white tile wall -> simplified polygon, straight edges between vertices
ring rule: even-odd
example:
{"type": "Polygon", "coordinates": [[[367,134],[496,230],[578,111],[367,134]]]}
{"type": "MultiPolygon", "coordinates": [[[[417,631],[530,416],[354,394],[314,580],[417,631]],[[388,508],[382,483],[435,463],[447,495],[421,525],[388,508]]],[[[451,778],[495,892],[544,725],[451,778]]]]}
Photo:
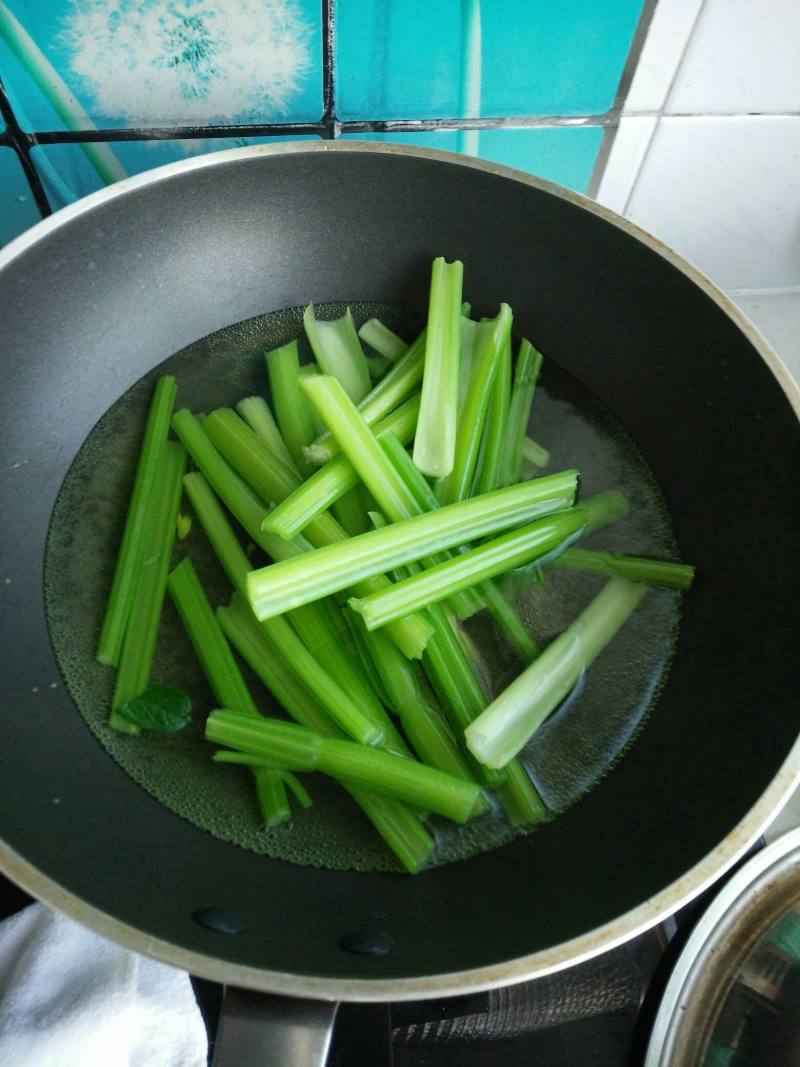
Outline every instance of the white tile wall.
{"type": "Polygon", "coordinates": [[[598,200],[624,213],[684,254],[724,288],[749,289],[782,288],[800,285],[800,0],[659,0],[598,191],[598,200]]]}

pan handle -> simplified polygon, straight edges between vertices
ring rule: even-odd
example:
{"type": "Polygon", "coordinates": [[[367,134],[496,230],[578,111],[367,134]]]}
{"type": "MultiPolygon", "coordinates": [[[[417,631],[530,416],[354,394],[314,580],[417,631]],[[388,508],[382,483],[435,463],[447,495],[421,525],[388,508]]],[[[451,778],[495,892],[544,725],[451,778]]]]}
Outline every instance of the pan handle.
{"type": "Polygon", "coordinates": [[[226,986],[220,1018],[213,1062],[214,1067],[325,1067],[339,1002],[298,999],[254,992],[226,986]]]}

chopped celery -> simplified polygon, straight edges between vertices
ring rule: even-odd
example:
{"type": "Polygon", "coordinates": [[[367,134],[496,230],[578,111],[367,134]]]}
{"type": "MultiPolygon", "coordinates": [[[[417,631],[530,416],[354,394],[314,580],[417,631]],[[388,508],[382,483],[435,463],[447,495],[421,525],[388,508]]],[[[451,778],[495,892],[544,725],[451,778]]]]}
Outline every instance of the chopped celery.
{"type": "Polygon", "coordinates": [[[459,260],[449,264],[441,257],[437,257],[432,268],[420,415],[414,447],[414,464],[425,474],[434,477],[447,476],[453,468],[457,422],[460,340],[460,310],[462,297],[463,265],[459,260]]]}
{"type": "Polygon", "coordinates": [[[300,370],[297,341],[292,341],[266,354],[266,362],[275,412],[282,437],[297,469],[305,476],[311,469],[303,451],[304,447],[310,445],[315,436],[310,411],[304,396],[299,388],[300,370]]]}
{"type": "Polygon", "coordinates": [[[645,592],[645,586],[614,577],[584,610],[544,651],[541,656],[509,685],[465,731],[468,746],[473,755],[491,767],[503,767],[521,748],[570,691],[580,676],[615,635],[640,602],[645,592]]]}
{"type": "Polygon", "coordinates": [[[102,663],[114,666],[118,664],[134,594],[141,574],[143,545],[147,516],[153,502],[154,487],[170,424],[176,392],[176,382],[173,376],[162,376],[156,383],[150,407],[111,589],[97,649],[96,658],[102,663]]]}
{"type": "Polygon", "coordinates": [[[316,360],[323,372],[336,378],[354,402],[360,401],[370,390],[370,379],[368,366],[349,309],[343,317],[329,321],[316,319],[312,304],[305,309],[303,318],[305,330],[316,360]]]}
{"type": "Polygon", "coordinates": [[[603,493],[576,507],[537,520],[429,568],[364,599],[350,598],[350,606],[362,616],[368,630],[375,630],[396,618],[400,618],[446,598],[463,589],[534,560],[541,561],[545,557],[566,547],[586,530],[596,529],[626,512],[626,505],[621,503],[617,494],[603,493]]]}
{"type": "Polygon", "coordinates": [[[479,461],[479,468],[473,489],[474,495],[479,495],[493,490],[501,486],[501,468],[508,425],[511,391],[511,338],[508,336],[501,352],[497,367],[490,405],[486,418],[482,451],[479,461]]]}
{"type": "Polygon", "coordinates": [[[520,480],[524,440],[529,419],[532,401],[542,362],[542,355],[524,338],[520,344],[516,365],[506,432],[506,438],[500,475],[502,484],[510,484],[520,480]]]}
{"type": "MultiPolygon", "coordinates": [[[[397,363],[358,405],[358,410],[368,425],[373,425],[385,417],[417,391],[423,375],[426,334],[424,329],[397,363]]],[[[315,464],[320,465],[326,462],[339,451],[339,446],[328,433],[317,440],[306,451],[307,458],[315,464]]]]}
{"type": "Polygon", "coordinates": [[[477,465],[479,450],[496,374],[506,341],[510,334],[512,322],[511,309],[504,303],[495,319],[482,322],[477,328],[476,341],[473,356],[473,364],[463,404],[459,412],[453,469],[444,482],[439,498],[441,503],[446,504],[465,499],[470,493],[477,465]]]}
{"type": "Polygon", "coordinates": [[[289,820],[291,816],[283,775],[281,771],[268,767],[254,767],[250,768],[255,778],[257,799],[264,823],[268,827],[273,827],[281,824],[289,820]]]}
{"type": "Polygon", "coordinates": [[[205,736],[210,741],[236,749],[268,765],[294,770],[318,770],[338,779],[352,782],[462,823],[470,819],[480,794],[479,786],[412,760],[348,741],[325,738],[303,727],[277,720],[252,718],[230,710],[218,710],[211,713],[206,724],[205,736]]]}
{"type": "Polygon", "coordinates": [[[396,362],[407,349],[406,342],[376,318],[370,318],[358,330],[359,337],[376,352],[392,363],[396,362]]]}
{"type": "Polygon", "coordinates": [[[547,466],[550,460],[550,452],[527,435],[523,441],[522,455],[523,459],[537,469],[541,469],[547,466]]]}
{"type": "Polygon", "coordinates": [[[240,400],[237,405],[238,412],[245,421],[270,450],[274,454],[295,474],[299,476],[297,468],[287,448],[282,435],[266,400],[260,396],[252,396],[240,400]]]}
{"type": "MultiPolygon", "coordinates": [[[[310,415],[315,436],[325,432],[326,427],[313,408],[309,406],[310,415]]],[[[310,375],[321,373],[319,366],[315,363],[309,363],[307,364],[302,364],[299,369],[300,377],[306,377],[310,375]]]]}
{"type": "Polygon", "coordinates": [[[605,575],[611,577],[615,576],[652,585],[682,590],[689,589],[694,578],[695,568],[687,564],[664,561],[634,556],[614,554],[596,550],[572,547],[551,561],[550,565],[556,568],[605,575]]]}
{"type": "Polygon", "coordinates": [[[346,588],[395,566],[412,561],[483,535],[508,528],[569,506],[573,501],[577,479],[576,471],[566,471],[467,500],[375,530],[251,572],[247,580],[248,598],[258,618],[265,619],[346,588]]]}
{"type": "Polygon", "coordinates": [[[109,721],[112,727],[123,732],[138,733],[137,727],[115,713],[115,709],[127,703],[145,689],[149,679],[163,602],[179,507],[186,456],[184,449],[177,442],[165,441],[150,493],[151,502],[147,512],[142,547],[142,564],[134,591],[120,657],[109,721]]]}

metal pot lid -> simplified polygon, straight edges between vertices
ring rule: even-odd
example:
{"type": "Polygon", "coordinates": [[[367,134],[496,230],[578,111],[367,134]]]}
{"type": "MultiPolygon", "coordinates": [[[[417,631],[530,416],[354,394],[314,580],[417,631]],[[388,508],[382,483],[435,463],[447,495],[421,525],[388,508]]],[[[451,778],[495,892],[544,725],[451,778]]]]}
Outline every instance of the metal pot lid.
{"type": "Polygon", "coordinates": [[[728,882],[699,921],[682,952],[668,984],[653,1029],[644,1067],[746,1067],[800,1062],[800,828],[785,835],[757,854],[728,882]]]}

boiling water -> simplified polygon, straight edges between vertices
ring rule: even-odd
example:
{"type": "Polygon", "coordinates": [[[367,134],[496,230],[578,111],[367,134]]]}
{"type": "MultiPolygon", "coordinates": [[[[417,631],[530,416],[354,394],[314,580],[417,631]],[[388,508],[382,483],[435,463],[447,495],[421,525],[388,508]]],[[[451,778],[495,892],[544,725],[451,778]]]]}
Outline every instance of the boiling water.
{"type": "MultiPolygon", "coordinates": [[[[94,655],[153,386],[158,374],[171,373],[178,379],[178,406],[202,412],[266,390],[264,352],[302,334],[302,309],[291,309],[252,319],[204,338],[166,360],[125,394],[95,425],[69,470],[53,512],[45,562],[45,591],[51,638],[67,686],[81,715],[105,749],[140,785],[177,814],[218,837],[263,854],[293,862],[340,869],[398,870],[397,864],[350,798],[322,775],[305,778],[315,804],[279,827],[266,830],[260,823],[250,778],[244,768],[211,764],[210,747],[202,738],[203,720],[215,702],[168,596],[165,601],[152,677],[190,692],[195,710],[192,725],[176,735],[145,734],[136,738],[111,730],[106,723],[115,672],[95,662],[94,655]]],[[[667,590],[650,590],[640,608],[593,665],[565,703],[538,732],[522,756],[550,810],[556,815],[581,799],[617,762],[643,725],[665,676],[677,633],[680,596],[667,590]]],[[[613,417],[577,381],[547,360],[536,392],[530,433],[551,451],[549,470],[579,468],[583,497],[606,488],[623,489],[632,506],[632,516],[586,539],[590,546],[677,560],[676,546],[660,492],[641,454],[613,417]]],[[[601,587],[604,579],[551,569],[540,586],[528,580],[512,580],[507,590],[536,638],[545,643],[565,627],[601,587]]],[[[504,844],[513,834],[498,809],[458,829],[432,819],[438,845],[435,863],[450,862],[504,844]]],[[[482,655],[484,676],[495,693],[512,679],[521,666],[484,611],[469,621],[466,629],[482,655]]],[[[213,605],[226,602],[231,592],[197,522],[174,548],[174,563],[189,553],[213,605]]],[[[391,306],[350,305],[357,324],[374,314],[409,339],[421,325],[417,316],[391,306]]],[[[245,667],[244,674],[258,704],[265,712],[277,708],[269,694],[245,667]]],[[[323,318],[343,313],[343,305],[321,305],[323,318]]],[[[255,564],[262,562],[259,551],[248,545],[255,564]]]]}

